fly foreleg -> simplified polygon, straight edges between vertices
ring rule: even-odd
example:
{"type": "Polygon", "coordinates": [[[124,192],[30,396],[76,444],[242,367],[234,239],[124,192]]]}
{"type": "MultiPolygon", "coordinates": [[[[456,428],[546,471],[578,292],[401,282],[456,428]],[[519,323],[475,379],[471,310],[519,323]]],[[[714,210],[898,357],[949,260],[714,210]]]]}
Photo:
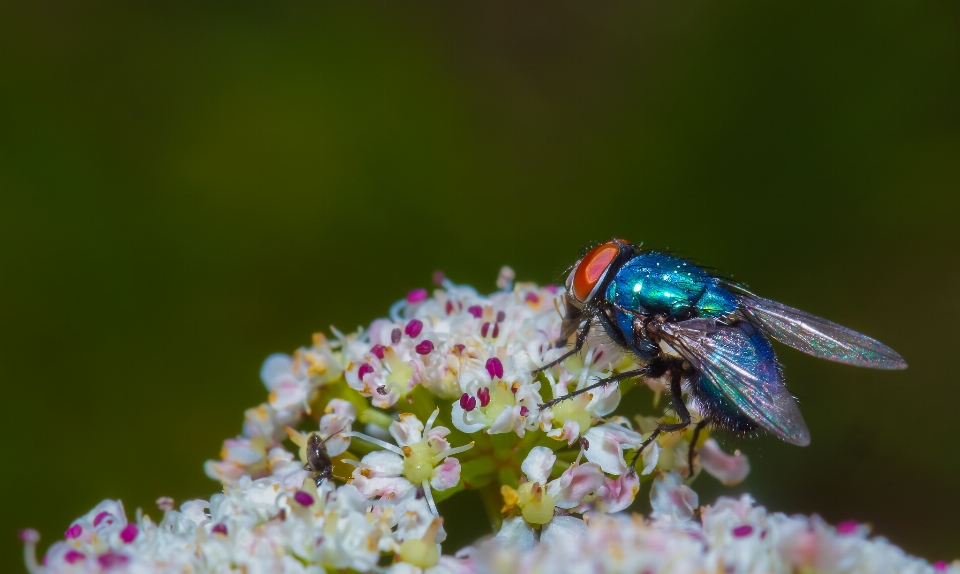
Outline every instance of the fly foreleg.
{"type": "Polygon", "coordinates": [[[535,375],[543,371],[561,363],[568,358],[578,353],[584,345],[591,326],[592,319],[592,315],[587,317],[585,325],[578,334],[576,342],[573,348],[556,359],[540,367],[532,372],[535,375]]]}
{"type": "Polygon", "coordinates": [[[563,396],[555,398],[545,403],[539,405],[540,409],[542,410],[560,402],[574,397],[593,389],[601,387],[611,383],[623,380],[647,375],[650,370],[646,367],[617,374],[607,378],[601,379],[592,384],[563,396]]]}

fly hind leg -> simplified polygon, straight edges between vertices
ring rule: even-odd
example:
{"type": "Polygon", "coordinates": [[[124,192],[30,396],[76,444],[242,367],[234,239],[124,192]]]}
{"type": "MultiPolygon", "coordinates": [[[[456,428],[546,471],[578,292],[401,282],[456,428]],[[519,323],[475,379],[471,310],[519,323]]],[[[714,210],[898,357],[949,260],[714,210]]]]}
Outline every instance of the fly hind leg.
{"type": "Polygon", "coordinates": [[[694,474],[694,467],[693,462],[697,443],[702,430],[710,421],[709,416],[699,421],[695,427],[692,439],[688,451],[688,458],[689,478],[692,478],[694,474]]]}
{"type": "Polygon", "coordinates": [[[681,384],[682,378],[682,374],[679,370],[674,370],[671,377],[670,390],[673,406],[676,413],[680,420],[678,423],[660,423],[647,439],[642,442],[632,460],[630,466],[629,474],[635,474],[635,467],[644,449],[662,433],[680,431],[688,427],[692,423],[690,414],[683,401],[681,384]]]}

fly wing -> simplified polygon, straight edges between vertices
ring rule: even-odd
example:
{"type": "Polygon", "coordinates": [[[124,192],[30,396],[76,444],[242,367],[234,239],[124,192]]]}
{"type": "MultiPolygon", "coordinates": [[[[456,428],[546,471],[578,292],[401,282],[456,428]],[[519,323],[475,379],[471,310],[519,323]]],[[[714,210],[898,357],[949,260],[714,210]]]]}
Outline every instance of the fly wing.
{"type": "Polygon", "coordinates": [[[892,349],[873,339],[843,326],[780,303],[750,294],[739,296],[740,302],[759,328],[778,341],[811,355],[838,362],[864,367],[883,369],[903,369],[907,367],[906,362],[892,349]]]}
{"type": "Polygon", "coordinates": [[[734,325],[719,325],[712,319],[693,319],[676,323],[666,323],[661,326],[662,337],[746,415],[766,430],[788,442],[803,446],[810,444],[809,432],[793,397],[785,387],[774,355],[768,341],[747,322],[742,321],[734,325]]]}

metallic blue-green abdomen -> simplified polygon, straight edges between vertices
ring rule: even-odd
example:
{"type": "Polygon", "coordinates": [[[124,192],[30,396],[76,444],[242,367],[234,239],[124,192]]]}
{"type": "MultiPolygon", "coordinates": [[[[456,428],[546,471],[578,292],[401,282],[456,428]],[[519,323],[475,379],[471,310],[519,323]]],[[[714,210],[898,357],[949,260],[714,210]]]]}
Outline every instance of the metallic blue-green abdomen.
{"type": "MultiPolygon", "coordinates": [[[[717,280],[704,272],[701,268],[682,259],[658,253],[645,253],[636,256],[621,267],[607,289],[606,298],[620,307],[633,311],[641,311],[648,314],[663,314],[676,319],[717,317],[736,311],[737,302],[733,294],[722,287],[717,280]]],[[[624,321],[618,321],[620,327],[629,333],[631,329],[625,329],[624,321]]]]}

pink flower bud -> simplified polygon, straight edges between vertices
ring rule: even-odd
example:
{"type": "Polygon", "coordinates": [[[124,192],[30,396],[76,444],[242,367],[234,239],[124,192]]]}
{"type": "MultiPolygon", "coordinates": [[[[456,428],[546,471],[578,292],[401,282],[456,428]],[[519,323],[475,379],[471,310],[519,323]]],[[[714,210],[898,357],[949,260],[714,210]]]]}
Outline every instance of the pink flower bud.
{"type": "Polygon", "coordinates": [[[407,295],[406,300],[409,303],[416,303],[421,302],[427,299],[428,295],[427,291],[421,288],[412,291],[407,295]]]}
{"type": "Polygon", "coordinates": [[[117,566],[125,565],[129,560],[128,556],[111,551],[110,551],[97,557],[98,562],[104,569],[108,569],[117,566]]]}
{"type": "Polygon", "coordinates": [[[837,525],[836,528],[837,533],[845,535],[849,534],[853,534],[857,532],[859,528],[858,524],[854,521],[844,521],[837,525]]]}
{"type": "Polygon", "coordinates": [[[362,381],[365,375],[374,372],[373,368],[370,364],[364,363],[359,367],[358,372],[358,378],[362,381]]]}
{"type": "Polygon", "coordinates": [[[494,357],[487,360],[485,367],[491,378],[503,378],[503,367],[502,363],[499,358],[494,357]]]}
{"type": "Polygon", "coordinates": [[[412,338],[417,337],[421,333],[423,326],[423,322],[417,319],[412,319],[406,326],[404,330],[407,335],[412,338]]]}
{"type": "Polygon", "coordinates": [[[294,498],[300,505],[305,506],[309,506],[313,505],[315,501],[314,497],[305,491],[299,490],[294,494],[294,498]]]}
{"type": "Polygon", "coordinates": [[[460,398],[459,403],[462,409],[468,412],[474,410],[476,407],[476,398],[464,393],[460,398]]]}
{"type": "Polygon", "coordinates": [[[131,523],[126,526],[120,533],[120,537],[122,541],[128,544],[134,541],[138,534],[138,529],[136,525],[131,523]]]}

